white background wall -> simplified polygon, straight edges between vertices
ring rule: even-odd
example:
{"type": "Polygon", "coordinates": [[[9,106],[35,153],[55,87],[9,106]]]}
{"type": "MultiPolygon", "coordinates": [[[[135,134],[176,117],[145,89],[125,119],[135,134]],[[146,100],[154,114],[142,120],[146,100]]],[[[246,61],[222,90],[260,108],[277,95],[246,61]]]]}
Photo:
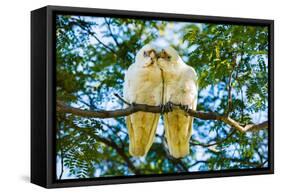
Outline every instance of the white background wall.
{"type": "Polygon", "coordinates": [[[281,45],[280,39],[281,29],[280,25],[281,19],[280,5],[278,5],[278,0],[257,0],[253,1],[239,0],[226,1],[214,0],[173,0],[169,1],[145,0],[79,0],[56,0],[5,0],[1,1],[0,20],[0,87],[1,91],[0,100],[0,131],[0,193],[59,193],[122,193],[173,193],[177,192],[188,193],[229,193],[261,193],[265,194],[280,189],[281,178],[280,165],[281,161],[280,143],[278,140],[281,134],[280,127],[279,116],[281,112],[281,103],[277,100],[281,98],[281,90],[277,90],[281,82],[281,76],[277,75],[281,73],[280,58],[279,56],[281,45]],[[163,12],[240,17],[274,19],[275,21],[275,83],[276,87],[275,94],[275,146],[276,150],[275,155],[275,175],[265,175],[242,177],[223,178],[147,183],[75,188],[46,190],[35,185],[29,183],[30,161],[30,11],[49,4],[50,5],[60,5],[88,7],[163,12]]]}

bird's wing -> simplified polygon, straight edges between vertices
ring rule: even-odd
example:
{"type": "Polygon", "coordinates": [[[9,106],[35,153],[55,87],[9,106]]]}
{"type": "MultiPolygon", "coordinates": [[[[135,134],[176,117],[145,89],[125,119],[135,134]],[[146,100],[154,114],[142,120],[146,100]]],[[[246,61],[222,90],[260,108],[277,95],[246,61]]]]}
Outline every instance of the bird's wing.
{"type": "MultiPolygon", "coordinates": [[[[165,133],[170,154],[175,158],[180,158],[184,157],[189,154],[189,141],[192,134],[193,117],[186,116],[183,110],[176,108],[171,112],[164,114],[164,121],[165,133]]],[[[197,105],[197,84],[196,75],[189,69],[185,69],[187,70],[181,72],[179,81],[167,86],[165,90],[173,90],[168,98],[163,99],[168,99],[172,102],[179,103],[183,105],[187,105],[191,108],[195,110],[197,105]]]]}
{"type": "MultiPolygon", "coordinates": [[[[158,78],[157,80],[158,73],[155,69],[143,68],[138,68],[132,65],[128,70],[125,76],[124,91],[124,96],[127,101],[131,103],[137,103],[153,105],[159,105],[161,98],[161,87],[157,84],[158,78]]],[[[126,117],[126,123],[128,130],[130,142],[129,151],[132,156],[142,156],[146,155],[150,148],[153,142],[160,114],[149,113],[145,112],[138,112],[130,115],[126,117]]],[[[159,79],[161,76],[159,71],[159,79]]],[[[159,80],[159,84],[162,81],[159,80]]]]}

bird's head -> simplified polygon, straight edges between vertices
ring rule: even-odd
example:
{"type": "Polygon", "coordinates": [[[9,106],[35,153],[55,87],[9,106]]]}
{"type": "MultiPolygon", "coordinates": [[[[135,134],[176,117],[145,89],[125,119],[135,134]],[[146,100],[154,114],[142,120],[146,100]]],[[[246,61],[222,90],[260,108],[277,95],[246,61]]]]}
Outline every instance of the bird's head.
{"type": "Polygon", "coordinates": [[[181,59],[181,58],[178,53],[175,49],[171,47],[167,47],[167,48],[161,50],[161,51],[157,56],[158,64],[161,65],[159,66],[164,68],[167,67],[169,65],[174,65],[178,64],[181,59]]]}
{"type": "Polygon", "coordinates": [[[157,58],[157,53],[155,47],[150,44],[146,44],[148,45],[143,46],[139,51],[136,56],[136,63],[144,67],[147,67],[154,64],[156,62],[157,58]]]}

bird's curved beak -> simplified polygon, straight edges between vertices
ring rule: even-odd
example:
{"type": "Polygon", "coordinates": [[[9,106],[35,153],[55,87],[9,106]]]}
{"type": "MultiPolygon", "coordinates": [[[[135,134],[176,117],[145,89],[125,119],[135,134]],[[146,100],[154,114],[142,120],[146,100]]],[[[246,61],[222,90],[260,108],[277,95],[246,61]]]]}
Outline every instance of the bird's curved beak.
{"type": "Polygon", "coordinates": [[[168,53],[167,53],[163,48],[159,54],[158,53],[158,58],[169,59],[170,57],[168,53]]]}
{"type": "Polygon", "coordinates": [[[149,55],[151,59],[158,57],[157,56],[156,52],[153,50],[151,51],[150,51],[149,55]]]}
{"type": "Polygon", "coordinates": [[[157,59],[156,58],[157,54],[155,50],[151,50],[149,51],[144,53],[146,56],[150,58],[150,63],[145,64],[144,67],[148,67],[152,65],[153,65],[153,64],[157,59]]]}

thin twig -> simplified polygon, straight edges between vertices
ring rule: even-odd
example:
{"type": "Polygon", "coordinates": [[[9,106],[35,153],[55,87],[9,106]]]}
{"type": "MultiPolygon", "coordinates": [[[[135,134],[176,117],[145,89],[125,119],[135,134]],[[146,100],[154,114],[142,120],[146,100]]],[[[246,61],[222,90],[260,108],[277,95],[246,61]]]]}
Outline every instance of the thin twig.
{"type": "Polygon", "coordinates": [[[130,106],[131,106],[131,104],[122,98],[119,94],[115,93],[114,92],[114,96],[115,96],[124,103],[130,106]]]}
{"type": "Polygon", "coordinates": [[[112,31],[111,26],[109,25],[111,25],[109,21],[108,22],[106,18],[104,18],[106,24],[107,24],[110,35],[114,41],[116,45],[116,46],[120,46],[119,43],[116,38],[112,31]]]}
{"type": "Polygon", "coordinates": [[[220,140],[213,143],[208,143],[206,144],[202,143],[198,143],[198,141],[195,142],[193,141],[190,142],[191,145],[206,147],[209,147],[222,144],[224,142],[232,136],[235,132],[235,130],[234,130],[228,134],[227,137],[224,138],[220,140]]]}
{"type": "Polygon", "coordinates": [[[228,83],[228,105],[226,113],[227,117],[228,116],[232,109],[232,78],[234,74],[236,65],[236,56],[234,56],[232,60],[232,68],[231,72],[229,76],[228,83]]]}
{"type": "Polygon", "coordinates": [[[200,163],[206,163],[204,164],[208,163],[208,161],[200,160],[197,161],[192,164],[188,166],[188,169],[195,166],[200,163]]]}
{"type": "Polygon", "coordinates": [[[61,143],[61,139],[60,130],[58,133],[58,139],[61,150],[60,156],[61,158],[61,163],[60,161],[61,167],[61,171],[59,176],[59,180],[61,180],[64,172],[64,149],[61,143]]]}
{"type": "Polygon", "coordinates": [[[80,24],[80,22],[84,22],[80,20],[79,22],[77,19],[76,24],[77,25],[82,29],[95,38],[95,40],[99,43],[105,48],[109,51],[116,55],[116,53],[114,49],[110,47],[105,44],[98,38],[94,32],[92,32],[92,30],[88,27],[80,24]]]}

